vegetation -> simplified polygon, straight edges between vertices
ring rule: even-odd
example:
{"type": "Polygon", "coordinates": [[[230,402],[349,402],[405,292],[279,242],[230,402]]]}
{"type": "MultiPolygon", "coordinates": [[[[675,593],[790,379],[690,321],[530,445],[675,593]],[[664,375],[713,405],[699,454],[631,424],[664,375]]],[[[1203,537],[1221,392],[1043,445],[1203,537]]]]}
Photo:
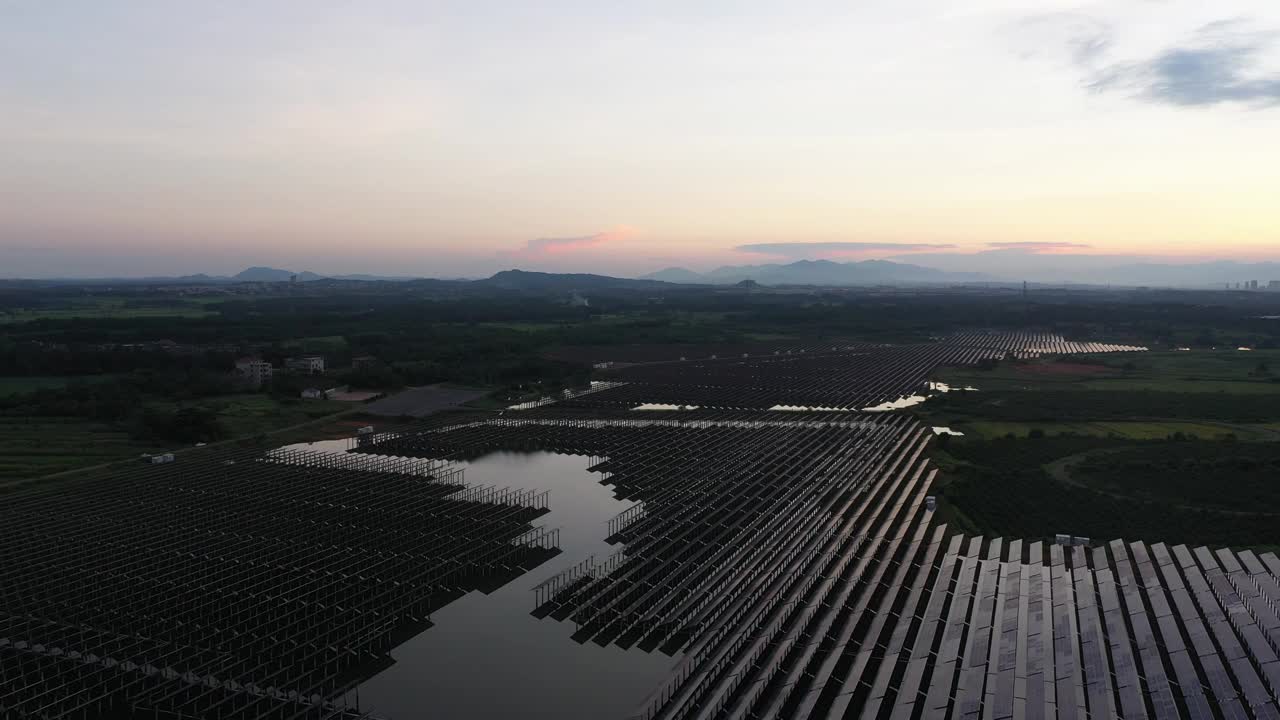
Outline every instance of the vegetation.
{"type": "Polygon", "coordinates": [[[953,427],[965,436],[943,438],[940,456],[947,474],[942,491],[958,524],[989,535],[1038,536],[1059,532],[1101,538],[1128,537],[1213,545],[1280,546],[1280,486],[1273,483],[1280,465],[1280,397],[1270,372],[1275,352],[1205,350],[989,363],[981,368],[952,368],[941,375],[947,383],[978,390],[948,393],[930,401],[918,411],[931,424],[953,427]]]}
{"type": "MultiPolygon", "coordinates": [[[[442,382],[492,389],[493,396],[471,404],[499,408],[509,397],[535,397],[587,381],[591,368],[556,348],[634,344],[863,341],[919,342],[967,328],[1034,328],[1078,339],[1098,339],[1171,348],[1138,356],[1072,358],[1068,363],[992,361],[981,368],[950,368],[941,379],[981,391],[951,394],[921,406],[928,422],[965,431],[950,443],[965,467],[994,467],[1008,459],[1005,437],[1051,449],[1061,441],[1093,448],[1184,438],[1214,445],[1229,437],[1240,443],[1274,441],[1280,434],[1280,325],[1259,316],[1276,314],[1263,296],[1169,293],[1040,293],[1031,299],[991,292],[924,291],[917,293],[840,290],[786,291],[684,288],[677,286],[579,286],[547,276],[534,287],[438,282],[225,286],[194,297],[184,289],[135,285],[71,287],[0,283],[0,419],[11,431],[0,442],[5,461],[0,477],[25,477],[143,452],[256,435],[343,411],[348,404],[298,400],[301,389],[321,382],[383,391],[442,382]],[[257,391],[232,380],[235,358],[255,354],[279,367],[291,356],[321,353],[330,369],[324,379],[281,374],[257,391]],[[575,291],[589,297],[589,306],[565,302],[575,291]]],[[[1013,530],[972,507],[1001,479],[958,471],[950,477],[949,496],[987,532],[1009,534],[1013,530]]],[[[1063,459],[1057,455],[1037,462],[1026,477],[1086,500],[1104,489],[1126,502],[1147,502],[1153,495],[1119,492],[1094,473],[1072,486],[1055,479],[1042,468],[1063,459]]],[[[1001,498],[1011,508],[1033,488],[1029,485],[1001,498]]]]}
{"type": "MultiPolygon", "coordinates": [[[[1135,448],[1124,441],[1089,438],[1058,437],[1037,439],[1001,439],[946,443],[946,480],[939,490],[965,529],[994,536],[1037,538],[1061,532],[1101,540],[1120,538],[1239,547],[1280,545],[1280,514],[1271,494],[1271,504],[1254,506],[1272,511],[1226,512],[1216,509],[1223,504],[1196,508],[1194,499],[1207,493],[1190,472],[1172,480],[1158,494],[1127,487],[1128,475],[1111,467],[1107,455],[1097,455],[1089,485],[1076,484],[1052,477],[1046,468],[1057,460],[1112,448],[1160,454],[1169,450],[1172,440],[1135,448]],[[1113,487],[1127,488],[1123,493],[1110,492],[1113,487]]],[[[1259,495],[1255,482],[1212,486],[1224,495],[1233,496],[1232,506],[1259,495]]]]}
{"type": "Polygon", "coordinates": [[[1066,469],[1071,479],[1096,490],[1124,497],[1249,513],[1270,512],[1280,521],[1280,483],[1275,482],[1280,475],[1280,443],[1260,443],[1224,448],[1219,444],[1198,442],[1177,442],[1124,448],[1114,452],[1086,456],[1066,469]]]}

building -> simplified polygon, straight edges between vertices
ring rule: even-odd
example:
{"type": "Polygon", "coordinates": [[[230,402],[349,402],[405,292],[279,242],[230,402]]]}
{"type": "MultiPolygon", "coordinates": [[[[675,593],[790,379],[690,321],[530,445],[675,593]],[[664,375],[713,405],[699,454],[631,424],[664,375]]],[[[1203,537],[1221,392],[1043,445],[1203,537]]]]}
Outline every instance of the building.
{"type": "Polygon", "coordinates": [[[310,374],[322,374],[325,370],[325,362],[323,356],[313,355],[308,355],[295,358],[291,358],[286,361],[286,366],[293,371],[310,374]]]}
{"type": "Polygon", "coordinates": [[[1280,290],[1280,280],[1273,280],[1269,282],[1268,289],[1271,290],[1280,290]]]}
{"type": "Polygon", "coordinates": [[[270,381],[273,373],[273,368],[270,362],[264,361],[259,358],[244,357],[236,361],[236,372],[239,377],[252,387],[257,388],[270,381]]]}
{"type": "Polygon", "coordinates": [[[352,368],[357,371],[374,369],[378,366],[379,362],[376,357],[369,355],[365,355],[356,357],[352,359],[352,368]]]}
{"type": "Polygon", "coordinates": [[[325,400],[332,399],[337,395],[348,392],[349,387],[346,385],[329,387],[323,386],[315,386],[304,389],[301,393],[302,399],[319,400],[325,400]]]}

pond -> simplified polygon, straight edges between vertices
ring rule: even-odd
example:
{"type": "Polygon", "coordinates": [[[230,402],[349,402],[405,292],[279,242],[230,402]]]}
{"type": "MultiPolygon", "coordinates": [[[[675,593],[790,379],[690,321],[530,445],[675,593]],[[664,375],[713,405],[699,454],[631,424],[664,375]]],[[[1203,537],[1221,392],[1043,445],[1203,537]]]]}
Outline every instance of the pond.
{"type": "Polygon", "coordinates": [[[534,619],[534,585],[594,554],[601,561],[618,549],[604,542],[608,520],[631,505],[614,498],[612,491],[586,470],[591,460],[587,457],[539,453],[500,452],[463,464],[467,483],[549,490],[551,512],[535,522],[560,529],[561,554],[488,595],[474,591],[432,614],[433,626],[392,651],[395,664],[362,684],[359,691],[361,709],[399,720],[419,718],[461,718],[481,720],[504,718],[627,718],[666,677],[677,659],[661,654],[574,642],[573,623],[534,619]]]}

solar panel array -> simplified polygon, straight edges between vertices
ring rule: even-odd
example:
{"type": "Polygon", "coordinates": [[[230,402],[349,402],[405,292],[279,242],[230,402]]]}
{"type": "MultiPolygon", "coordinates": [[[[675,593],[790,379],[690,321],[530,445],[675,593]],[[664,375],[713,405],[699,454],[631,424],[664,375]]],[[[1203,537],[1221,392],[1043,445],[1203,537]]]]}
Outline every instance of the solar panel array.
{"type": "Polygon", "coordinates": [[[973,347],[991,348],[1011,353],[1020,358],[1032,358],[1047,355],[1059,355],[1146,351],[1147,347],[1091,342],[1069,341],[1059,335],[1048,333],[1024,332],[989,332],[985,333],[958,333],[944,338],[944,343],[973,347]]]}
{"type": "Polygon", "coordinates": [[[1144,350],[1134,346],[1070,342],[1057,335],[1036,333],[975,333],[952,336],[936,343],[900,346],[824,346],[774,350],[772,354],[729,357],[636,365],[609,372],[602,377],[619,385],[574,399],[575,405],[629,407],[650,403],[738,409],[766,409],[788,406],[850,410],[866,409],[916,394],[925,388],[929,378],[942,366],[972,364],[984,359],[1064,353],[1100,353],[1144,350]]]}
{"type": "Polygon", "coordinates": [[[933,474],[922,454],[929,434],[914,421],[900,415],[697,411],[648,413],[553,407],[526,412],[441,418],[363,449],[395,455],[466,457],[500,448],[529,447],[595,456],[593,469],[622,496],[640,502],[608,525],[618,554],[599,565],[574,567],[538,585],[536,614],[574,623],[575,639],[676,655],[680,661],[670,677],[636,712],[635,719],[720,718],[1276,718],[1280,673],[1280,560],[1273,554],[1113,542],[1103,548],[957,536],[935,520],[926,500],[933,474]]]}
{"type": "Polygon", "coordinates": [[[572,624],[575,639],[678,657],[670,677],[637,709],[633,720],[787,720],[805,718],[1080,718],[1280,718],[1280,560],[1273,554],[1115,541],[1100,547],[964,537],[936,520],[927,496],[935,474],[924,454],[931,433],[911,418],[891,413],[761,412],[776,405],[856,409],[913,393],[939,365],[1016,354],[1132,350],[1031,334],[979,334],[919,346],[830,350],[641,366],[620,373],[627,384],[545,407],[502,413],[451,413],[353,442],[354,455],[212,450],[186,453],[178,463],[103,471],[76,482],[10,492],[0,504],[0,717],[364,718],[346,692],[378,668],[395,642],[427,624],[429,613],[472,587],[509,581],[556,551],[555,533],[532,524],[546,509],[546,496],[465,485],[451,461],[505,449],[535,449],[592,456],[592,470],[631,506],[604,529],[617,553],[540,579],[534,591],[534,614],[572,624]],[[627,410],[643,402],[706,406],[669,413],[627,410]]]}
{"type": "Polygon", "coordinates": [[[196,451],[172,463],[111,470],[69,485],[61,483],[10,494],[0,502],[0,717],[327,718],[363,717],[345,693],[381,663],[406,630],[425,627],[433,610],[473,588],[513,576],[554,554],[556,535],[530,524],[546,510],[546,496],[466,485],[450,463],[294,452],[196,451]]]}

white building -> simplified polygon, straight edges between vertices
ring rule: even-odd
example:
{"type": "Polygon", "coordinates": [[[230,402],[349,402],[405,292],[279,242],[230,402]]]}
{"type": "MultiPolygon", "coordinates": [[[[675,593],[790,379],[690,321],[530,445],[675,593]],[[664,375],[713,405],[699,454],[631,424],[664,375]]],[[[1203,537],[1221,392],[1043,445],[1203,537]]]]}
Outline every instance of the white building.
{"type": "Polygon", "coordinates": [[[286,361],[286,365],[289,369],[299,372],[311,374],[319,374],[325,372],[325,362],[323,356],[313,355],[291,358],[286,361]]]}
{"type": "Polygon", "coordinates": [[[333,399],[336,396],[348,392],[349,387],[345,385],[330,387],[319,386],[307,388],[301,392],[302,399],[321,400],[333,399]]]}
{"type": "Polygon", "coordinates": [[[241,358],[236,363],[237,375],[253,387],[259,387],[272,378],[273,368],[271,364],[258,358],[241,358]]]}

